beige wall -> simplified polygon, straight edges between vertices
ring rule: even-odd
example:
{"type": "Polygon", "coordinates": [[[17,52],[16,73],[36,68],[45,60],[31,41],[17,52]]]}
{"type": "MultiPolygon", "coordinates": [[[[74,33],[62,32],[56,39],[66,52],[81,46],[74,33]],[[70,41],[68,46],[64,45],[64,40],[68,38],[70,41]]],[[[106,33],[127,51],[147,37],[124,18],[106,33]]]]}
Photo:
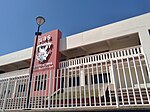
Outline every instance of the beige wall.
{"type": "Polygon", "coordinates": [[[146,56],[149,66],[150,66],[150,36],[148,30],[148,28],[141,28],[139,32],[139,35],[142,47],[143,47],[143,50],[146,56]]]}

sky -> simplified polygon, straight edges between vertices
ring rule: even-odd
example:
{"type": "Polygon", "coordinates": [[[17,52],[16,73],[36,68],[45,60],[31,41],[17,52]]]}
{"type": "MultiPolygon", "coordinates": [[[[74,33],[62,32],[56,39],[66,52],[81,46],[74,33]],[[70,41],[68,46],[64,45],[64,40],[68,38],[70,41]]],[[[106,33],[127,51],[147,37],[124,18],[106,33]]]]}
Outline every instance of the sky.
{"type": "Polygon", "coordinates": [[[34,35],[37,29],[37,25],[35,20],[37,16],[43,16],[46,20],[46,22],[42,25],[40,29],[42,33],[45,33],[55,29],[57,29],[61,30],[63,35],[62,37],[64,38],[68,36],[95,28],[109,24],[126,19],[140,15],[150,12],[150,0],[0,0],[0,56],[13,52],[27,48],[33,46],[33,39],[35,35],[34,35]]]}

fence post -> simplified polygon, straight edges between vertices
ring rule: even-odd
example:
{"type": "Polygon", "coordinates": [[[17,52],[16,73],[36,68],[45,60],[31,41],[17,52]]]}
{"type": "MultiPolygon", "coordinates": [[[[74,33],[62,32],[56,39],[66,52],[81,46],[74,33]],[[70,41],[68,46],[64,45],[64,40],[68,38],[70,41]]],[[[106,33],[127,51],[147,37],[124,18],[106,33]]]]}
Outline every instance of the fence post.
{"type": "Polygon", "coordinates": [[[52,83],[53,85],[52,81],[53,83],[52,76],[52,70],[50,70],[50,74],[49,83],[48,88],[49,86],[48,93],[48,108],[50,111],[50,105],[52,92],[51,89],[52,91],[52,85],[53,87],[52,83]]]}
{"type": "Polygon", "coordinates": [[[6,92],[4,99],[4,101],[2,111],[3,112],[5,109],[7,99],[9,88],[10,79],[9,77],[7,85],[6,92]]]}
{"type": "Polygon", "coordinates": [[[118,94],[117,90],[116,79],[114,75],[113,60],[110,60],[111,64],[111,68],[112,76],[114,83],[115,96],[116,100],[116,104],[117,108],[119,107],[119,103],[118,94]]]}

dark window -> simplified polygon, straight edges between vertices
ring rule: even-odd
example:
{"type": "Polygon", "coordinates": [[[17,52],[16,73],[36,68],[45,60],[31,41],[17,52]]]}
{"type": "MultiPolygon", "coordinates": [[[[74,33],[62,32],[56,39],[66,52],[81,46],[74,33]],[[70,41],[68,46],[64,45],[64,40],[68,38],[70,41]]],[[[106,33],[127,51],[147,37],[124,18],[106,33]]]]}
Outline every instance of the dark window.
{"type": "MultiPolygon", "coordinates": [[[[107,73],[103,73],[103,77],[102,77],[102,74],[98,74],[98,77],[97,77],[97,74],[94,74],[94,76],[92,74],[91,77],[90,77],[91,79],[89,79],[90,82],[91,82],[91,84],[93,84],[93,77],[94,77],[94,84],[97,84],[99,80],[99,83],[103,83],[104,80],[104,83],[108,83],[108,78],[110,83],[112,81],[110,80],[110,73],[108,73],[108,77],[107,77],[107,73]],[[99,78],[99,79],[98,79],[99,78]]],[[[88,84],[88,76],[85,76],[85,85],[87,85],[88,84]]]]}
{"type": "Polygon", "coordinates": [[[20,92],[20,84],[18,87],[18,92],[20,92]]]}
{"type": "MultiPolygon", "coordinates": [[[[110,74],[109,72],[107,76],[107,73],[103,73],[103,77],[102,78],[102,74],[98,74],[98,77],[97,79],[97,74],[94,74],[94,84],[97,84],[98,82],[98,78],[99,78],[99,83],[103,83],[104,80],[104,83],[107,83],[109,78],[109,82],[111,82],[110,78],[110,74]]],[[[91,80],[93,85],[93,76],[91,74],[91,80]]]]}
{"type": "Polygon", "coordinates": [[[40,80],[41,76],[39,74],[38,80],[37,91],[39,91],[40,87],[40,80]]]}
{"type": "Polygon", "coordinates": [[[79,86],[80,83],[80,80],[79,77],[72,77],[72,78],[69,78],[69,87],[71,87],[72,86],[72,83],[73,83],[73,87],[76,86],[76,83],[77,83],[77,86],[79,86]],[[72,82],[73,81],[73,82],[72,82]],[[76,82],[77,81],[77,82],[76,82]]]}
{"type": "Polygon", "coordinates": [[[40,90],[42,90],[43,86],[43,75],[41,75],[41,81],[40,90]]]}
{"type": "Polygon", "coordinates": [[[88,83],[88,78],[89,77],[85,76],[85,85],[89,84],[88,83]]]}
{"type": "MultiPolygon", "coordinates": [[[[69,78],[69,87],[72,87],[72,83],[73,83],[73,87],[76,86],[76,85],[79,86],[80,85],[80,78],[79,77],[71,77],[69,78]],[[72,81],[74,81],[72,82],[72,81]],[[77,82],[76,82],[77,81],[77,82]]],[[[62,77],[62,79],[61,79],[61,88],[64,88],[64,77],[62,77]]],[[[67,83],[66,80],[65,83],[67,83]]],[[[66,86],[67,84],[65,84],[66,86]]],[[[67,79],[68,80],[68,79],[67,79]]]]}
{"type": "Polygon", "coordinates": [[[73,86],[72,85],[72,84],[71,80],[73,79],[69,78],[69,87],[73,86]]]}
{"type": "Polygon", "coordinates": [[[34,91],[36,91],[37,83],[38,76],[36,76],[35,80],[34,91]]]}
{"type": "Polygon", "coordinates": [[[61,88],[64,88],[64,77],[62,77],[61,82],[61,88]]]}
{"type": "MultiPolygon", "coordinates": [[[[19,84],[18,86],[18,90],[17,94],[18,98],[21,92],[25,92],[25,86],[27,85],[23,84],[19,84]]],[[[10,93],[10,90],[9,91],[10,93]]],[[[9,94],[9,93],[8,92],[8,94],[9,94]]]]}
{"type": "Polygon", "coordinates": [[[25,84],[19,84],[18,88],[18,92],[24,92],[25,90],[25,84]]]}
{"type": "Polygon", "coordinates": [[[43,75],[36,76],[34,87],[34,91],[45,90],[46,90],[46,84],[47,74],[43,75]],[[43,85],[43,84],[44,84],[45,85],[43,85]],[[44,86],[44,89],[43,87],[44,86]]]}
{"type": "Polygon", "coordinates": [[[45,74],[44,86],[44,90],[46,90],[46,84],[47,78],[47,74],[45,74]]]}
{"type": "Polygon", "coordinates": [[[75,85],[79,86],[79,77],[73,77],[73,86],[77,86],[75,85]],[[77,81],[77,82],[76,83],[76,81],[77,81]]]}

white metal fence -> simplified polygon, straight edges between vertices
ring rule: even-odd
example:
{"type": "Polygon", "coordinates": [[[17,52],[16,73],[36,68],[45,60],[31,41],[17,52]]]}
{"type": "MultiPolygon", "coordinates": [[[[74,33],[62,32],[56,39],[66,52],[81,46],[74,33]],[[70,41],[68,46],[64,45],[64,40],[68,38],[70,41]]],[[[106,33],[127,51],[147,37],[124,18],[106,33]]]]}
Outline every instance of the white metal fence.
{"type": "Polygon", "coordinates": [[[16,109],[21,109],[25,108],[26,98],[27,89],[28,81],[28,75],[23,76],[17,77],[16,77],[0,80],[0,109],[4,110],[7,109],[11,110],[16,109]]]}
{"type": "MultiPolygon", "coordinates": [[[[31,90],[29,104],[29,109],[50,109],[73,108],[80,108],[85,107],[83,108],[94,107],[112,107],[131,106],[146,105],[150,105],[150,73],[148,65],[144,54],[140,46],[128,48],[121,50],[114,51],[106,53],[93,55],[66,61],[60,63],[59,68],[54,75],[52,71],[43,72],[33,75],[31,85],[31,90]]],[[[26,106],[26,97],[27,90],[28,76],[22,76],[22,77],[6,79],[0,81],[0,88],[2,91],[0,94],[0,109],[24,109],[26,106]]]]}

